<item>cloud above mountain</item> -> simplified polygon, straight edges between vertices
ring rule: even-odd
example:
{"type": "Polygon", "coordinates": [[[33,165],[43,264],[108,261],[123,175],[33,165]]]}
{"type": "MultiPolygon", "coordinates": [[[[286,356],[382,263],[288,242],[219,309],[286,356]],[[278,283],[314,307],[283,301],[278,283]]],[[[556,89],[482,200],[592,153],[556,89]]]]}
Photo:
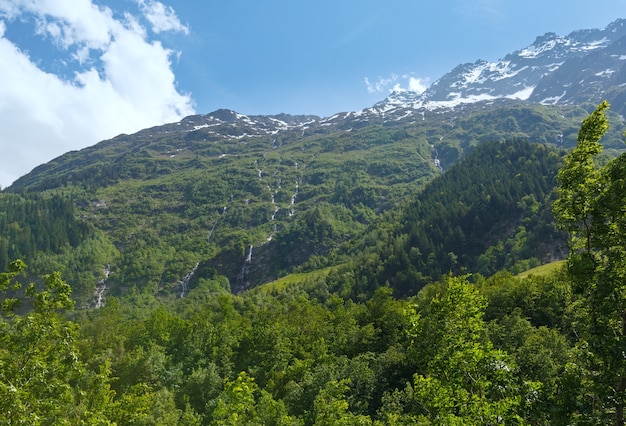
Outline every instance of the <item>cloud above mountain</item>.
{"type": "Polygon", "coordinates": [[[374,81],[370,81],[369,77],[364,78],[365,85],[369,93],[377,93],[386,94],[392,92],[396,92],[409,91],[419,93],[417,94],[424,92],[428,87],[428,79],[419,78],[411,74],[407,74],[399,75],[394,73],[386,77],[379,77],[374,81]]]}
{"type": "Polygon", "coordinates": [[[0,1],[0,54],[3,64],[0,68],[0,143],[4,152],[0,159],[0,185],[6,186],[27,170],[70,150],[77,149],[121,133],[127,133],[165,122],[174,121],[195,112],[190,95],[178,92],[172,62],[177,53],[165,47],[157,37],[163,32],[188,34],[189,29],[179,21],[173,9],[153,0],[137,0],[138,13],[116,16],[111,9],[97,5],[90,0],[63,2],[51,0],[0,1]],[[29,50],[28,37],[47,41],[47,51],[29,50]]]}

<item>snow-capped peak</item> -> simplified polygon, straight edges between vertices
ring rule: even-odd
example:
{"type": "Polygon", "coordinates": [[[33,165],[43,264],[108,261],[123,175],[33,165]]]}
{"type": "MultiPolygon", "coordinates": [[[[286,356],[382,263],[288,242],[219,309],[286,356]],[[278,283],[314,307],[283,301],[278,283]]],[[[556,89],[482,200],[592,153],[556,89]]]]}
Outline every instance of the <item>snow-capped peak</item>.
{"type": "MultiPolygon", "coordinates": [[[[591,81],[607,81],[620,75],[619,71],[626,60],[626,50],[620,47],[619,40],[624,39],[623,45],[626,46],[626,20],[620,19],[603,29],[574,31],[567,36],[560,36],[554,33],[547,33],[537,38],[531,45],[511,53],[499,60],[491,62],[483,60],[459,65],[436,81],[424,93],[419,93],[407,91],[391,93],[388,98],[372,107],[373,111],[389,115],[395,110],[406,109],[422,109],[431,110],[454,107],[464,104],[500,99],[515,99],[541,102],[551,98],[551,103],[568,101],[573,93],[572,87],[564,91],[562,86],[566,84],[574,86],[591,81]],[[596,79],[571,80],[575,73],[570,69],[572,63],[593,54],[597,56],[585,69],[596,79]],[[550,84],[560,86],[554,90],[546,90],[545,83],[549,77],[558,73],[564,66],[570,75],[560,75],[560,81],[551,81],[550,84]],[[537,99],[538,86],[543,95],[543,99],[537,99]],[[599,61],[598,58],[607,56],[612,59],[599,61]],[[601,55],[610,50],[610,54],[601,55]]],[[[398,112],[395,116],[405,116],[398,112]]]]}

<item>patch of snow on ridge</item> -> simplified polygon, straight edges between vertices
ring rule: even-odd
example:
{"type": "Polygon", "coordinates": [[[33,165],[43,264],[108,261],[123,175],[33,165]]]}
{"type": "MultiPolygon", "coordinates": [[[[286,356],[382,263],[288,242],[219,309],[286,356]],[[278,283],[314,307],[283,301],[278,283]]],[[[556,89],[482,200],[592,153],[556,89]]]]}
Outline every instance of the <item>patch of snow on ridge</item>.
{"type": "Polygon", "coordinates": [[[247,122],[251,122],[250,118],[246,115],[235,112],[235,115],[236,119],[241,120],[247,122]]]}
{"type": "Polygon", "coordinates": [[[524,66],[516,70],[512,70],[511,68],[507,66],[508,67],[502,70],[499,70],[499,75],[491,79],[494,81],[497,81],[505,79],[514,77],[515,76],[521,72],[529,68],[528,66],[524,66]]]}
{"type": "Polygon", "coordinates": [[[312,120],[305,122],[299,125],[298,127],[304,129],[308,129],[310,126],[311,125],[317,122],[316,120],[312,120]]]}
{"type": "Polygon", "coordinates": [[[455,96],[450,100],[444,101],[428,101],[423,104],[424,108],[431,111],[436,109],[445,108],[453,108],[463,104],[474,103],[498,99],[498,97],[486,94],[471,95],[466,97],[462,97],[459,93],[454,93],[450,94],[455,96]]]}
{"type": "Polygon", "coordinates": [[[341,114],[339,113],[337,113],[327,118],[321,120],[320,123],[327,123],[340,117],[341,114]]]}
{"type": "Polygon", "coordinates": [[[517,52],[516,53],[518,57],[528,59],[535,59],[545,53],[555,49],[559,45],[570,49],[573,51],[589,51],[607,46],[609,41],[606,37],[602,38],[602,39],[584,43],[575,42],[567,37],[561,36],[555,36],[555,37],[538,45],[534,44],[523,49],[517,52]]]}
{"type": "Polygon", "coordinates": [[[395,121],[401,121],[413,115],[413,111],[409,110],[410,111],[407,111],[402,115],[396,118],[395,121]]]}
{"type": "Polygon", "coordinates": [[[511,61],[507,60],[500,60],[496,62],[490,62],[482,61],[477,63],[475,68],[468,73],[464,74],[469,82],[477,82],[482,83],[487,79],[479,77],[485,72],[492,74],[496,74],[501,75],[505,77],[511,73],[511,61]]]}
{"type": "Polygon", "coordinates": [[[603,39],[588,43],[586,45],[582,46],[581,50],[591,50],[606,46],[608,41],[608,40],[605,36],[603,39]]]}
{"type": "Polygon", "coordinates": [[[461,74],[461,81],[454,82],[449,86],[452,88],[458,88],[462,89],[467,88],[471,85],[481,85],[488,81],[492,81],[495,82],[515,77],[520,73],[529,69],[528,65],[523,66],[518,68],[508,60],[502,60],[495,62],[478,62],[469,70],[461,74]]]}
{"type": "Polygon", "coordinates": [[[268,119],[279,126],[286,128],[287,128],[290,126],[285,122],[272,117],[268,117],[268,119]]]}
{"type": "Polygon", "coordinates": [[[564,91],[560,96],[549,97],[542,100],[543,101],[538,102],[543,105],[553,105],[557,104],[560,100],[560,99],[564,97],[567,92],[568,91],[564,91]]]}
{"type": "Polygon", "coordinates": [[[537,57],[543,53],[547,51],[551,50],[560,42],[564,41],[564,37],[558,37],[548,41],[538,46],[532,45],[526,48],[521,50],[517,53],[519,57],[532,59],[537,57]]]}
{"type": "Polygon", "coordinates": [[[535,86],[529,86],[513,94],[504,96],[505,98],[512,99],[526,100],[529,99],[535,88],[535,86]]]}
{"type": "Polygon", "coordinates": [[[606,69],[606,70],[596,73],[595,72],[595,76],[604,77],[611,77],[612,74],[616,72],[616,70],[612,69],[606,69]]]}
{"type": "Polygon", "coordinates": [[[328,126],[332,124],[331,122],[336,120],[339,119],[344,119],[351,115],[353,113],[349,112],[347,113],[343,112],[340,112],[342,113],[337,113],[330,117],[320,120],[319,123],[323,126],[328,126]]]}
{"type": "Polygon", "coordinates": [[[464,82],[465,84],[484,83],[486,80],[486,78],[480,78],[484,71],[488,68],[489,64],[490,63],[484,62],[477,66],[468,71],[470,72],[463,73],[464,82]]]}
{"type": "Polygon", "coordinates": [[[536,86],[527,86],[516,92],[504,95],[477,94],[464,96],[459,92],[453,92],[448,95],[448,99],[443,101],[430,101],[420,98],[407,102],[391,97],[384,104],[375,106],[375,110],[383,114],[393,110],[404,108],[415,110],[423,108],[429,111],[433,111],[446,108],[454,108],[463,104],[470,104],[485,101],[491,101],[499,99],[526,100],[530,97],[536,86]]]}

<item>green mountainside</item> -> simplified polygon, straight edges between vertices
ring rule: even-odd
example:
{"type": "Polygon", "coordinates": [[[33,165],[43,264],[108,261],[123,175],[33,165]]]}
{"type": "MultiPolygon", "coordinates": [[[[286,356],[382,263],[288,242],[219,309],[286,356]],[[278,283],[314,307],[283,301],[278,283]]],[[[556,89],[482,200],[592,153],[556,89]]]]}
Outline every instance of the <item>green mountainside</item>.
{"type": "MultiPolygon", "coordinates": [[[[324,120],[309,116],[249,117],[225,110],[105,141],[81,151],[69,153],[35,169],[0,194],[0,201],[9,207],[0,220],[0,267],[15,258],[25,259],[34,275],[58,269],[71,284],[80,306],[94,305],[98,284],[107,276],[105,295],[122,295],[132,290],[172,299],[185,292],[181,280],[193,271],[191,286],[204,279],[226,278],[232,291],[239,292],[293,272],[345,263],[347,259],[367,253],[387,259],[372,289],[390,279],[402,293],[413,293],[422,285],[448,271],[474,271],[489,275],[503,267],[518,269],[564,255],[559,244],[538,243],[533,234],[554,238],[554,232],[543,233],[535,226],[546,226],[546,207],[559,155],[551,150],[517,153],[514,147],[479,152],[418,196],[426,184],[487,141],[523,140],[565,148],[574,144],[577,127],[587,111],[579,107],[530,106],[508,101],[494,105],[478,104],[431,115],[425,120],[389,123],[377,121],[355,128],[348,115],[324,120]],[[63,211],[43,210],[32,217],[10,211],[36,202],[38,198],[64,201],[63,211]],[[389,253],[399,250],[412,254],[395,265],[411,265],[404,278],[396,277],[389,253]],[[37,218],[46,217],[51,229],[15,236],[15,229],[38,229],[37,218]],[[489,230],[482,209],[509,215],[507,221],[495,220],[489,230]],[[366,242],[374,238],[390,246],[382,251],[366,242]],[[52,245],[37,241],[61,233],[52,245]],[[59,226],[58,214],[76,222],[59,226]],[[525,217],[525,212],[542,215],[543,219],[525,217]],[[392,234],[373,237],[387,228],[392,234]],[[516,189],[510,181],[520,174],[516,189]],[[417,287],[407,282],[419,276],[417,287]],[[518,252],[505,254],[513,244],[518,252]],[[418,229],[435,226],[435,232],[418,229]]],[[[616,126],[603,140],[609,151],[620,146],[622,120],[615,117],[616,126]]]]}
{"type": "Polygon", "coordinates": [[[0,194],[0,255],[5,271],[0,273],[0,422],[4,424],[137,425],[297,425],[520,424],[555,425],[624,423],[626,383],[623,349],[626,332],[625,266],[626,154],[616,156],[624,126],[622,118],[611,115],[613,127],[609,132],[603,103],[583,123],[577,139],[570,127],[584,110],[512,105],[456,111],[429,121],[370,125],[354,128],[344,121],[308,123],[309,118],[252,118],[225,111],[111,140],[43,165],[0,194]],[[551,262],[550,270],[529,268],[551,262]],[[283,131],[270,127],[278,119],[283,131]]]}
{"type": "Polygon", "coordinates": [[[426,185],[422,191],[393,212],[379,225],[372,227],[352,250],[352,266],[357,292],[371,293],[378,287],[389,285],[400,295],[413,295],[424,285],[439,279],[446,274],[478,273],[488,276],[505,269],[518,272],[551,260],[566,257],[567,251],[564,236],[556,227],[550,209],[554,194],[554,180],[561,161],[561,154],[556,149],[524,141],[515,140],[502,142],[487,142],[478,146],[458,163],[426,185]]]}
{"type": "Polygon", "coordinates": [[[396,91],[370,108],[323,118],[305,115],[249,116],[221,109],[108,140],[44,163],[0,192],[0,425],[321,425],[626,425],[626,124],[623,117],[626,67],[626,20],[618,19],[604,29],[576,31],[565,37],[550,33],[499,61],[458,65],[423,93],[396,91]]]}

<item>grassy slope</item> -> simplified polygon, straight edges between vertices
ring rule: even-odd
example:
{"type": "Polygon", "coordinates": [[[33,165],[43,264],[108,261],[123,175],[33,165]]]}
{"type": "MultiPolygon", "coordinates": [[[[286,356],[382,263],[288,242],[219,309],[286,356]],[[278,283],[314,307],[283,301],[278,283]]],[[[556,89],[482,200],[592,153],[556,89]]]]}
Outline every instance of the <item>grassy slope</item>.
{"type": "Polygon", "coordinates": [[[516,277],[520,278],[524,278],[528,277],[532,275],[537,276],[545,276],[549,275],[555,271],[564,267],[566,262],[565,260],[559,260],[533,268],[516,275],[516,277]]]}

